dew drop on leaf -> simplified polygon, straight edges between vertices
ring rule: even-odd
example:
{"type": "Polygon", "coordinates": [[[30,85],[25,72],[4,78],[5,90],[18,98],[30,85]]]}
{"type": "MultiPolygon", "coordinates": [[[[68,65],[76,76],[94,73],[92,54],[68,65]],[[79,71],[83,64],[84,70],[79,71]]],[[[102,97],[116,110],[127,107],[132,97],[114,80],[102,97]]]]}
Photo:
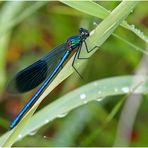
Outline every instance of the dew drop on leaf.
{"type": "Polygon", "coordinates": [[[29,135],[32,136],[36,134],[38,130],[35,130],[31,132],[30,131],[29,135]]]}
{"type": "Polygon", "coordinates": [[[81,98],[82,100],[86,98],[86,95],[85,94],[81,94],[80,96],[80,100],[81,98]]]}
{"type": "Polygon", "coordinates": [[[68,113],[64,113],[57,115],[58,118],[62,118],[66,116],[68,113]]]}
{"type": "Polygon", "coordinates": [[[20,135],[19,133],[18,138],[21,139],[22,137],[21,133],[20,135]]]}
{"type": "Polygon", "coordinates": [[[121,90],[125,93],[129,92],[129,88],[127,87],[123,87],[121,90]]]}
{"type": "Polygon", "coordinates": [[[45,121],[45,123],[46,125],[49,121],[47,118],[45,121]]]}
{"type": "Polygon", "coordinates": [[[103,97],[100,97],[95,100],[99,102],[103,100],[103,97]]]}

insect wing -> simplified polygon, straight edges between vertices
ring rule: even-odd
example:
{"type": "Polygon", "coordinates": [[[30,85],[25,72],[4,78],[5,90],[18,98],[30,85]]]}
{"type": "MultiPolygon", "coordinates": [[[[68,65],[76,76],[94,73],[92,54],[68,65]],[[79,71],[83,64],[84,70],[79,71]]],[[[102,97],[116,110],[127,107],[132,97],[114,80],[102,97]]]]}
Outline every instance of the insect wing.
{"type": "Polygon", "coordinates": [[[68,44],[64,43],[55,48],[45,56],[31,65],[17,73],[9,82],[7,86],[7,91],[14,94],[21,93],[23,93],[31,90],[35,88],[45,80],[52,72],[55,68],[59,61],[63,55],[67,47],[67,45],[68,44]]]}

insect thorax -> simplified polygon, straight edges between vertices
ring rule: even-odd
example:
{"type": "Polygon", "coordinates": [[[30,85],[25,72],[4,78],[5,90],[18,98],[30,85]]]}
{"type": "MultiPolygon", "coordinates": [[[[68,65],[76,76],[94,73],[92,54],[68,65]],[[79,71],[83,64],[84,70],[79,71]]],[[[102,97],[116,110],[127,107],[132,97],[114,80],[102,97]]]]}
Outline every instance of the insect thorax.
{"type": "Polygon", "coordinates": [[[81,39],[80,35],[76,35],[78,36],[73,36],[68,39],[67,41],[68,45],[68,49],[71,50],[72,50],[79,46],[81,41],[81,39]]]}

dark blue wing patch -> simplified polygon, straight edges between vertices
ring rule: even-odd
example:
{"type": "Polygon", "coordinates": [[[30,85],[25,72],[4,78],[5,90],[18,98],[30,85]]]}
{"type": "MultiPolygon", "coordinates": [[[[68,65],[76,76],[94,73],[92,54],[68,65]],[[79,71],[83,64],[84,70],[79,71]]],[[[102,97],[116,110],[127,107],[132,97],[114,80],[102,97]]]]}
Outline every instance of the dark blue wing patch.
{"type": "Polygon", "coordinates": [[[6,89],[9,92],[15,94],[19,93],[23,93],[29,91],[33,89],[43,82],[52,72],[55,68],[59,61],[63,55],[66,49],[67,45],[68,44],[64,43],[55,48],[45,56],[31,65],[17,73],[9,82],[6,89]]]}
{"type": "Polygon", "coordinates": [[[15,93],[23,93],[29,91],[33,89],[43,82],[46,79],[47,75],[48,69],[46,61],[38,60],[40,61],[38,61],[26,68],[16,74],[14,78],[10,81],[8,86],[7,88],[8,92],[15,93]]]}

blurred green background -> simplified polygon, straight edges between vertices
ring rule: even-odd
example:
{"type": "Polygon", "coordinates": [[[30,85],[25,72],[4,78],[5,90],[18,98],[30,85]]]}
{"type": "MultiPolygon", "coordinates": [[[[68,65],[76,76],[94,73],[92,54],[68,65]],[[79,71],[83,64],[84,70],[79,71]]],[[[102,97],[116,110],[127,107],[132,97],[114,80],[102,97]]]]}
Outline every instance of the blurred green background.
{"type": "MultiPolygon", "coordinates": [[[[78,27],[85,27],[90,31],[95,28],[95,23],[100,23],[101,19],[90,16],[67,6],[60,2],[43,2],[38,6],[41,7],[32,13],[33,8],[30,7],[37,5],[37,2],[22,2],[20,9],[15,15],[15,20],[9,16],[13,13],[8,11],[10,7],[14,7],[8,2],[0,2],[0,25],[1,23],[0,32],[0,49],[1,47],[0,56],[0,86],[1,90],[0,103],[0,133],[1,135],[7,131],[9,126],[10,121],[14,118],[27,101],[35,92],[35,90],[26,94],[16,96],[9,94],[5,91],[5,87],[14,74],[18,71],[37,60],[56,46],[64,42],[70,36],[78,34],[78,27]],[[24,17],[20,22],[19,18],[26,8],[31,8],[28,17],[24,17]],[[10,29],[9,27],[5,29],[5,21],[9,19],[10,18],[10,29]]],[[[118,121],[122,107],[120,109],[109,123],[105,124],[104,122],[107,117],[121,98],[126,96],[115,96],[101,102],[92,102],[76,109],[63,118],[56,119],[45,126],[16,143],[14,146],[112,146],[114,142],[118,121]]],[[[75,89],[92,81],[109,77],[116,76],[134,74],[143,54],[112,35],[103,45],[100,50],[93,55],[89,60],[85,68],[81,73],[85,79],[83,80],[75,73],[67,79],[56,88],[52,92],[42,103],[38,110],[63,95],[75,89]]],[[[147,116],[148,112],[148,105],[147,96],[143,96],[142,104],[139,110],[138,114],[131,137],[131,146],[148,146],[147,136],[148,138],[148,120],[147,116]]],[[[146,35],[148,35],[148,13],[147,6],[148,2],[140,2],[127,19],[128,24],[133,24],[142,31],[146,35]]],[[[120,27],[114,32],[123,37],[128,41],[145,50],[146,46],[144,42],[130,31],[120,27]]],[[[102,1],[98,3],[109,10],[114,9],[120,2],[106,2],[102,1]]]]}

